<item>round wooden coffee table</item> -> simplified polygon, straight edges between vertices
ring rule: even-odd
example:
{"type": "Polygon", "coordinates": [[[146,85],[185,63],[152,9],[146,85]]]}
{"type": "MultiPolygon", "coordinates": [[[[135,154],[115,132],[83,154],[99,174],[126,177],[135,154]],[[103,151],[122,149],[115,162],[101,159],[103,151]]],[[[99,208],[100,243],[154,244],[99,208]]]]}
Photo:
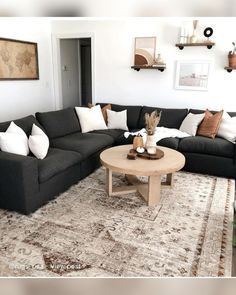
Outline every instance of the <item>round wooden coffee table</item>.
{"type": "Polygon", "coordinates": [[[102,164],[106,169],[106,187],[109,196],[131,193],[135,192],[139,192],[146,201],[149,206],[158,205],[160,198],[160,190],[162,185],[166,185],[173,186],[173,173],[183,168],[185,163],[185,157],[181,153],[169,148],[158,146],[159,149],[163,150],[164,154],[163,158],[156,160],[151,160],[140,158],[135,159],[137,160],[131,160],[127,159],[127,154],[132,147],[132,145],[125,145],[121,146],[118,146],[107,149],[100,154],[100,159],[102,164]],[[114,188],[112,184],[112,174],[113,172],[125,174],[126,178],[132,185],[123,186],[114,188]],[[136,176],[148,176],[148,183],[146,184],[142,183],[136,176]],[[166,181],[165,183],[161,182],[161,175],[167,175],[166,181]]]}

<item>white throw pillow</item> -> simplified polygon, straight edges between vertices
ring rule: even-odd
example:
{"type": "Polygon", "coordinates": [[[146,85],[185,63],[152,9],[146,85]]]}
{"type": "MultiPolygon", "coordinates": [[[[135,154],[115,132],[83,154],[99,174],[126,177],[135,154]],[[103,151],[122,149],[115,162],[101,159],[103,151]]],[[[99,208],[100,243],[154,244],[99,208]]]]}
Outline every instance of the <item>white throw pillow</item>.
{"type": "Polygon", "coordinates": [[[23,130],[13,122],[12,121],[6,132],[1,132],[0,135],[0,147],[2,151],[27,156],[29,153],[28,140],[27,136],[23,130]]]}
{"type": "Polygon", "coordinates": [[[107,110],[108,124],[108,129],[115,129],[128,130],[127,123],[127,110],[122,111],[118,112],[113,111],[111,110],[107,110]]]}
{"type": "Polygon", "coordinates": [[[234,142],[236,141],[236,117],[232,117],[226,112],[224,112],[222,118],[219,129],[218,128],[217,136],[221,137],[229,141],[234,142]]]}
{"type": "Polygon", "coordinates": [[[185,118],[182,123],[179,130],[183,132],[185,132],[192,136],[195,136],[199,125],[203,119],[205,115],[205,113],[199,114],[195,114],[189,113],[185,118]]]}
{"type": "Polygon", "coordinates": [[[0,144],[1,150],[5,152],[12,153],[20,155],[27,156],[28,154],[26,146],[24,140],[22,140],[22,136],[21,136],[18,134],[2,132],[0,132],[0,144]]]}
{"type": "Polygon", "coordinates": [[[48,152],[49,146],[49,140],[47,136],[37,125],[33,124],[31,135],[29,138],[29,147],[32,153],[39,159],[44,159],[46,156],[48,152]]]}
{"type": "Polygon", "coordinates": [[[102,113],[100,105],[96,105],[91,108],[83,107],[75,107],[76,112],[78,116],[80,122],[82,133],[84,133],[89,132],[95,130],[107,129],[107,127],[103,116],[102,113]]]}

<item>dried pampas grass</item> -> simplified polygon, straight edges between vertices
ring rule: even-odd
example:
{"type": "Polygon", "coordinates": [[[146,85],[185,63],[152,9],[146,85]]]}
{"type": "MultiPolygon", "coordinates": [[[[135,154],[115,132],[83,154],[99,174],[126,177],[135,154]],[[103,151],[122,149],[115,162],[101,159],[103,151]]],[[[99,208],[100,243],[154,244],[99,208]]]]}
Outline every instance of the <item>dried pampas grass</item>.
{"type": "Polygon", "coordinates": [[[155,129],[159,123],[160,121],[161,116],[161,112],[158,113],[157,110],[156,110],[151,113],[152,114],[146,113],[145,116],[145,126],[146,124],[145,128],[148,135],[153,135],[155,133],[155,129]]]}

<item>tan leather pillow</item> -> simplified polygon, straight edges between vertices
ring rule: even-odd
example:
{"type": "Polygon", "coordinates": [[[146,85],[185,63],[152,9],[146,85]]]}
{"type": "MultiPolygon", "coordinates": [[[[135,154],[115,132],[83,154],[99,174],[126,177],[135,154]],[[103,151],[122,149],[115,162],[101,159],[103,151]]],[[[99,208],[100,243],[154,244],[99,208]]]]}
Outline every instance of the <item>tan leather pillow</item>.
{"type": "Polygon", "coordinates": [[[223,110],[214,114],[214,115],[208,110],[205,111],[205,116],[203,120],[199,126],[197,131],[197,135],[199,135],[211,138],[215,138],[219,128],[223,114],[223,110]]]}
{"type": "MultiPolygon", "coordinates": [[[[108,104],[103,107],[101,109],[104,119],[107,125],[108,120],[107,117],[107,111],[108,109],[111,110],[111,104],[108,104]]],[[[88,107],[91,108],[94,106],[93,104],[89,103],[88,102],[88,107]]]]}

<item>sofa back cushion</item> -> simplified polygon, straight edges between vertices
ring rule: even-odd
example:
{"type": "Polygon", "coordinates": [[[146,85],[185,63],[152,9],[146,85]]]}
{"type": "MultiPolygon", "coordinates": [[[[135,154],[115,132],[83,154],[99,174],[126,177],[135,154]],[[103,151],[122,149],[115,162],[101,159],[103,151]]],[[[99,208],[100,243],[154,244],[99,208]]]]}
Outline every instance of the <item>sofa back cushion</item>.
{"type": "Polygon", "coordinates": [[[140,129],[145,127],[145,118],[144,120],[145,113],[150,113],[157,109],[158,112],[162,111],[161,119],[158,125],[160,127],[174,128],[179,129],[180,126],[186,116],[188,112],[188,109],[171,109],[155,107],[150,107],[144,106],[142,109],[138,126],[140,129]]]}
{"type": "Polygon", "coordinates": [[[228,114],[232,117],[236,117],[236,112],[228,112],[228,114]]]}
{"type": "MultiPolygon", "coordinates": [[[[205,111],[206,110],[194,109],[190,109],[189,112],[196,114],[204,113],[205,111]]],[[[229,112],[225,111],[232,117],[236,117],[236,112],[229,112]]],[[[214,114],[218,111],[209,111],[213,114],[214,114]]]]}
{"type": "MultiPolygon", "coordinates": [[[[136,129],[138,128],[138,124],[142,108],[142,106],[134,105],[124,105],[112,104],[111,102],[111,110],[118,112],[125,110],[127,110],[127,124],[129,129],[136,129]]],[[[97,103],[100,104],[102,108],[103,107],[109,103],[97,103]]]]}
{"type": "Polygon", "coordinates": [[[44,128],[49,138],[51,139],[64,136],[70,134],[77,132],[81,132],[81,129],[78,118],[73,107],[57,111],[45,112],[38,112],[36,113],[36,117],[37,119],[44,128]]]}
{"type": "MultiPolygon", "coordinates": [[[[14,120],[12,120],[16,125],[23,129],[27,136],[31,135],[31,132],[33,124],[37,125],[37,126],[43,130],[45,129],[39,124],[39,123],[33,115],[29,115],[29,116],[14,120]]],[[[11,122],[12,121],[6,121],[8,122],[4,122],[0,123],[0,132],[5,132],[9,126],[11,122]]]]}

